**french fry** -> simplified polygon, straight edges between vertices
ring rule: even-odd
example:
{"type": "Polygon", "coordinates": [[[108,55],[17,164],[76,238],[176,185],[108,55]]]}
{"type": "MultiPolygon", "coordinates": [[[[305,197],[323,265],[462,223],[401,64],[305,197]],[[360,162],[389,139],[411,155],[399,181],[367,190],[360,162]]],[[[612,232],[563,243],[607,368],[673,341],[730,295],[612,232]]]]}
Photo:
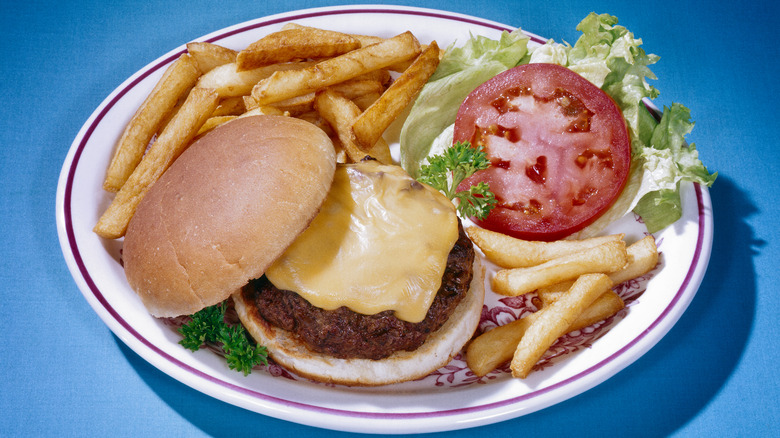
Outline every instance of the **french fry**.
{"type": "Polygon", "coordinates": [[[414,98],[436,69],[439,63],[439,48],[434,40],[417,58],[370,107],[363,112],[354,123],[352,128],[356,144],[363,150],[368,150],[374,145],[390,125],[414,98]]]}
{"type": "MultiPolygon", "coordinates": [[[[361,41],[362,47],[364,47],[381,42],[385,39],[377,36],[367,35],[359,35],[353,34],[351,35],[361,41]]],[[[414,62],[415,58],[410,58],[408,60],[396,63],[385,68],[388,69],[387,70],[400,73],[404,72],[410,65],[414,62]]],[[[421,51],[423,51],[428,47],[425,45],[420,45],[421,51]]]]}
{"type": "Polygon", "coordinates": [[[641,276],[646,274],[654,268],[658,264],[659,255],[656,243],[653,235],[648,235],[642,239],[627,247],[628,265],[624,268],[608,275],[616,285],[641,276]]]}
{"type": "Polygon", "coordinates": [[[244,103],[243,96],[234,96],[236,97],[231,97],[220,99],[219,103],[217,107],[211,117],[221,116],[234,115],[239,115],[246,111],[246,107],[244,103]]]}
{"type": "Polygon", "coordinates": [[[315,103],[315,109],[320,115],[325,120],[330,124],[346,153],[348,159],[352,162],[358,162],[364,158],[368,154],[360,150],[351,140],[351,128],[352,122],[356,119],[360,112],[359,108],[342,95],[330,89],[326,89],[316,94],[315,103]]]}
{"type": "MultiPolygon", "coordinates": [[[[363,47],[380,42],[385,39],[377,36],[370,35],[350,34],[346,34],[351,37],[357,39],[361,43],[361,47],[363,47]]],[[[300,25],[299,23],[287,23],[282,26],[282,30],[303,29],[319,29],[317,28],[300,25]]]]}
{"type": "Polygon", "coordinates": [[[167,69],[150,94],[146,98],[128,124],[119,140],[114,154],[107,171],[103,186],[106,191],[117,192],[122,187],[141,160],[150,141],[174,108],[181,97],[185,95],[196,82],[201,73],[195,60],[188,54],[183,54],[167,69]]]}
{"type": "Polygon", "coordinates": [[[351,99],[360,109],[361,111],[365,111],[369,107],[378,100],[382,93],[380,92],[373,92],[357,96],[351,99]]]}
{"type": "Polygon", "coordinates": [[[320,58],[330,58],[360,48],[361,44],[358,40],[344,33],[315,28],[308,28],[284,29],[270,34],[251,44],[246,48],[238,53],[237,64],[239,71],[248,70],[267,65],[303,59],[320,58]]]}
{"type": "Polygon", "coordinates": [[[492,280],[493,290],[500,294],[512,296],[522,295],[540,288],[576,278],[581,275],[589,273],[609,273],[624,268],[627,262],[627,254],[624,240],[611,241],[589,249],[554,259],[536,266],[521,268],[504,269],[497,272],[492,280]]]}
{"type": "Polygon", "coordinates": [[[392,159],[390,150],[389,145],[384,139],[380,137],[376,143],[368,150],[369,155],[384,164],[392,164],[392,159]]]}
{"type": "MultiPolygon", "coordinates": [[[[372,35],[352,34],[347,34],[360,41],[362,47],[364,47],[381,42],[386,38],[372,35]]],[[[413,61],[413,58],[387,67],[387,69],[396,72],[402,72],[406,70],[413,61]]],[[[282,28],[283,30],[288,29],[304,29],[310,27],[303,26],[297,23],[286,23],[282,28]]]]}
{"type": "Polygon", "coordinates": [[[253,108],[238,116],[238,118],[251,116],[258,115],[289,115],[284,112],[274,107],[268,106],[257,106],[253,108]]]}
{"type": "Polygon", "coordinates": [[[257,103],[251,95],[246,95],[248,96],[242,96],[242,98],[245,108],[246,111],[250,111],[260,106],[257,103]]]}
{"type": "Polygon", "coordinates": [[[123,236],[128,224],[141,200],[151,186],[183,151],[191,141],[216,107],[219,99],[217,93],[208,89],[194,88],[176,115],[162,132],[117,194],[108,208],[99,219],[93,231],[100,236],[109,239],[115,239],[123,236]]]}
{"type": "MultiPolygon", "coordinates": [[[[379,79],[365,78],[362,76],[357,78],[333,85],[328,88],[342,95],[349,100],[353,100],[361,97],[367,94],[374,93],[382,94],[384,87],[379,79]]],[[[271,104],[273,106],[294,116],[315,110],[314,109],[315,92],[302,95],[271,104]]],[[[254,100],[252,104],[256,104],[254,100]]]]}
{"type": "Polygon", "coordinates": [[[220,97],[233,97],[246,95],[250,94],[254,85],[260,81],[269,77],[274,73],[278,71],[302,69],[315,64],[312,62],[289,62],[269,65],[249,70],[238,71],[236,63],[229,63],[218,66],[202,76],[198,81],[196,87],[214,89],[218,93],[220,97]]]}
{"type": "MultiPolygon", "coordinates": [[[[616,271],[607,274],[613,282],[613,284],[618,285],[624,282],[641,276],[647,273],[657,265],[659,255],[657,249],[653,235],[649,235],[631,245],[626,248],[627,262],[625,267],[616,271]]],[[[548,304],[554,301],[559,296],[567,291],[573,283],[573,281],[566,281],[537,289],[537,294],[544,304],[548,304]]]]}
{"type": "Polygon", "coordinates": [[[624,238],[624,234],[616,234],[579,240],[560,240],[551,242],[531,241],[520,239],[501,233],[477,227],[469,227],[467,231],[470,238],[483,252],[488,260],[504,268],[514,268],[534,266],[562,256],[598,246],[609,241],[618,241],[624,238]]]}
{"type": "Polygon", "coordinates": [[[313,124],[321,129],[327,134],[331,137],[335,136],[336,134],[330,124],[316,111],[312,110],[312,111],[300,114],[298,118],[309,122],[313,124]]]}
{"type": "MultiPolygon", "coordinates": [[[[606,292],[601,296],[589,307],[584,311],[570,329],[570,331],[578,330],[605,319],[615,314],[625,306],[623,301],[618,294],[611,290],[606,292]]],[[[574,281],[561,283],[550,287],[537,290],[538,296],[544,306],[548,306],[555,302],[559,297],[563,296],[574,283],[574,281]]]]}
{"type": "Polygon", "coordinates": [[[236,62],[237,51],[211,43],[205,42],[191,42],[186,45],[188,53],[194,58],[201,72],[205,74],[214,68],[224,64],[236,62]]]}
{"type": "Polygon", "coordinates": [[[190,92],[186,92],[177,102],[174,106],[168,113],[159,126],[157,130],[157,134],[163,131],[170,122],[178,112],[190,92]]]}
{"type": "Polygon", "coordinates": [[[274,106],[268,105],[258,105],[251,96],[243,96],[243,100],[246,108],[246,112],[240,115],[240,117],[251,115],[289,115],[285,111],[274,106]]]}
{"type": "Polygon", "coordinates": [[[286,112],[293,116],[297,116],[300,114],[306,113],[314,110],[315,93],[310,93],[308,94],[294,97],[283,101],[277,102],[270,106],[280,110],[281,111],[286,112]]]}
{"type": "Polygon", "coordinates": [[[572,324],[568,328],[567,333],[583,329],[608,318],[614,315],[625,307],[625,304],[618,294],[611,290],[607,290],[594,301],[586,308],[582,312],[572,324]]]}
{"type": "Polygon", "coordinates": [[[226,116],[213,116],[208,118],[201,127],[197,133],[195,137],[200,136],[213,129],[220,125],[232,120],[239,116],[233,115],[228,115],[226,116]]]}
{"type": "Polygon", "coordinates": [[[332,85],[328,87],[342,94],[346,97],[351,100],[366,94],[377,93],[381,93],[385,92],[384,84],[377,78],[363,77],[366,75],[356,78],[332,85]]]}
{"type": "Polygon", "coordinates": [[[351,126],[360,114],[360,109],[351,101],[339,93],[327,88],[317,94],[315,100],[315,110],[332,126],[345,150],[348,158],[352,162],[358,162],[368,155],[378,160],[383,163],[389,163],[391,159],[389,149],[386,143],[382,144],[378,143],[376,147],[368,151],[363,151],[355,145],[352,139],[351,126]]]}
{"type": "Polygon", "coordinates": [[[417,55],[420,51],[420,44],[410,32],[406,32],[376,44],[355,50],[320,62],[310,67],[300,70],[282,71],[272,74],[269,78],[261,80],[252,88],[252,96],[260,105],[271,104],[293,97],[306,94],[351,79],[369,72],[382,69],[394,63],[409,59],[417,55]]]}
{"type": "Polygon", "coordinates": [[[537,316],[527,328],[515,350],[510,366],[514,377],[525,378],[543,355],[556,340],[568,332],[572,324],[585,309],[612,286],[612,282],[606,274],[586,274],[579,277],[570,290],[551,305],[536,312],[537,316]]]}
{"type": "Polygon", "coordinates": [[[484,376],[501,365],[511,360],[519,343],[527,329],[540,313],[536,312],[511,322],[494,328],[478,336],[469,343],[466,352],[466,362],[469,368],[478,376],[484,376]]]}

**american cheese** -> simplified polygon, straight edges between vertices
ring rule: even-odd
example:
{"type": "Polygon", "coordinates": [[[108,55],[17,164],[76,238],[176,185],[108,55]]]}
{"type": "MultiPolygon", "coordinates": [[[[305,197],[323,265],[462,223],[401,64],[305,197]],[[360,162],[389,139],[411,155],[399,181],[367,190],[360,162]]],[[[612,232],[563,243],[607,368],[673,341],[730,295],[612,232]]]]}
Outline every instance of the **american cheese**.
{"type": "Polygon", "coordinates": [[[310,226],[265,273],[276,287],[298,293],[315,306],[329,310],[345,306],[358,313],[371,314],[391,309],[399,319],[419,323],[424,317],[439,288],[449,253],[458,238],[458,224],[454,206],[445,196],[428,186],[415,181],[398,166],[383,165],[375,161],[367,161],[362,163],[339,165],[328,197],[310,226]]]}

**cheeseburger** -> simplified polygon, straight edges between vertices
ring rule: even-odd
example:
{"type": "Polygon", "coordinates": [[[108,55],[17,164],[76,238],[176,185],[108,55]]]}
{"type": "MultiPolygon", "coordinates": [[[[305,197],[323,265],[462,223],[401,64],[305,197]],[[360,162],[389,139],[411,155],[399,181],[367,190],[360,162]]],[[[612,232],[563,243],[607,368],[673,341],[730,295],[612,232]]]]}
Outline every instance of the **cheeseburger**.
{"type": "Polygon", "coordinates": [[[236,119],[217,128],[193,143],[150,189],[128,225],[123,251],[127,280],[153,315],[160,317],[186,315],[231,298],[242,324],[259,344],[266,346],[273,361],[300,375],[322,382],[369,386],[388,384],[421,378],[449,362],[471,338],[478,324],[484,297],[482,269],[450,201],[439,192],[410,178],[401,168],[369,159],[360,163],[338,164],[331,138],[311,123],[282,116],[255,116],[236,119]]]}

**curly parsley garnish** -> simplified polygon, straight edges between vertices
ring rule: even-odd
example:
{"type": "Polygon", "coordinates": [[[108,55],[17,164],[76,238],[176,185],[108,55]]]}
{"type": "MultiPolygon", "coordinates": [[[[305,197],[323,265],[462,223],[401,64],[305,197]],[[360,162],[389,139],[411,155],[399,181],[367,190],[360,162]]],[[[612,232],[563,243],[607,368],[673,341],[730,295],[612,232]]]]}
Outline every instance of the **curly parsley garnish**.
{"type": "Polygon", "coordinates": [[[442,154],[429,157],[428,164],[421,167],[419,180],[441,191],[451,200],[458,199],[457,209],[461,217],[475,217],[479,219],[484,219],[496,204],[496,200],[487,183],[481,182],[462,191],[456,190],[459,184],[477,171],[488,168],[490,163],[482,147],[472,148],[469,142],[457,142],[452,146],[445,150],[442,154]]]}
{"type": "Polygon", "coordinates": [[[184,337],[179,343],[189,350],[196,351],[206,344],[213,344],[222,349],[226,360],[230,369],[241,371],[245,375],[250,374],[253,367],[260,364],[267,365],[267,349],[262,346],[258,346],[251,342],[247,336],[245,328],[241,324],[230,325],[225,322],[225,313],[227,306],[224,302],[203,309],[191,316],[191,321],[181,326],[178,331],[184,337]]]}

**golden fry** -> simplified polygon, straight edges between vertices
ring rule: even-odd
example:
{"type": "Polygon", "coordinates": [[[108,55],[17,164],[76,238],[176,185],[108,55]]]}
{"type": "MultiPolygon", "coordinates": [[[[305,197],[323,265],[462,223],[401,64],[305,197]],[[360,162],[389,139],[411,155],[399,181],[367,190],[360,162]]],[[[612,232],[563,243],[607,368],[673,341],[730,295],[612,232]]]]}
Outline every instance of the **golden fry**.
{"type": "Polygon", "coordinates": [[[351,126],[360,114],[360,109],[350,100],[339,93],[328,88],[316,94],[315,109],[333,128],[337,135],[339,141],[345,149],[348,159],[352,162],[358,162],[368,155],[383,163],[391,163],[389,147],[386,142],[377,142],[376,146],[368,151],[363,151],[353,142],[351,126]]]}
{"type": "Polygon", "coordinates": [[[246,107],[244,103],[243,96],[235,96],[221,99],[217,107],[212,115],[213,117],[217,116],[238,115],[246,111],[246,107]]]}
{"type": "Polygon", "coordinates": [[[211,43],[205,42],[193,42],[187,44],[187,51],[195,60],[201,72],[205,74],[214,68],[225,64],[235,62],[238,53],[234,50],[211,43]]]}
{"type": "MultiPolygon", "coordinates": [[[[348,34],[352,37],[357,39],[361,43],[361,47],[365,47],[374,44],[384,41],[386,39],[381,37],[372,35],[348,34]]],[[[415,58],[411,58],[411,59],[397,63],[387,67],[387,69],[396,72],[402,72],[406,70],[415,58]]],[[[288,29],[301,29],[312,28],[295,23],[286,23],[282,28],[283,30],[288,29]]],[[[422,50],[426,47],[422,46],[422,50]]]]}
{"type": "Polygon", "coordinates": [[[357,96],[351,99],[360,109],[361,111],[365,111],[369,107],[378,100],[382,93],[378,92],[373,92],[357,96]]]}
{"type": "Polygon", "coordinates": [[[522,268],[503,269],[497,272],[492,281],[493,291],[505,295],[515,296],[524,294],[540,288],[576,278],[582,274],[593,273],[609,273],[624,268],[627,262],[627,256],[625,242],[621,241],[611,241],[583,251],[554,259],[539,265],[522,268]]]}
{"type": "Polygon", "coordinates": [[[512,359],[515,351],[526,330],[538,316],[538,311],[506,324],[494,328],[478,336],[469,343],[466,353],[466,362],[470,369],[478,376],[483,376],[512,359]]]}
{"type": "Polygon", "coordinates": [[[315,109],[331,126],[336,133],[337,137],[347,153],[347,158],[353,162],[358,162],[364,158],[368,154],[360,150],[351,140],[351,125],[360,113],[359,108],[353,103],[342,95],[330,89],[325,89],[324,91],[317,93],[315,100],[315,109]]]}
{"type": "Polygon", "coordinates": [[[110,205],[100,218],[93,231],[102,237],[109,239],[115,239],[123,236],[129,222],[141,200],[151,186],[183,151],[191,141],[216,107],[219,99],[217,93],[212,90],[195,88],[189,94],[188,98],[154,143],[119,191],[110,205]]]}
{"type": "Polygon", "coordinates": [[[185,95],[196,82],[201,73],[194,59],[189,54],[183,54],[167,69],[152,91],[147,97],[128,124],[119,140],[105,177],[103,188],[110,192],[117,192],[122,187],[141,160],[150,141],[175,107],[180,98],[185,95]]]}
{"type": "Polygon", "coordinates": [[[234,115],[228,115],[226,116],[213,116],[208,118],[201,127],[195,136],[200,136],[213,129],[220,125],[239,117],[234,115]]]}
{"type": "Polygon", "coordinates": [[[240,71],[253,69],[262,66],[304,59],[328,58],[340,55],[359,48],[362,44],[356,39],[343,33],[313,28],[301,28],[299,29],[285,29],[270,34],[251,44],[245,49],[239,52],[237,58],[237,64],[240,71]]]}
{"type": "Polygon", "coordinates": [[[574,322],[568,328],[567,333],[578,330],[581,330],[591,325],[604,320],[614,315],[625,307],[625,304],[618,294],[611,290],[607,290],[594,301],[591,305],[584,309],[574,322]]]}
{"type": "Polygon", "coordinates": [[[247,95],[251,92],[254,85],[260,81],[269,77],[277,71],[302,69],[315,64],[312,62],[290,62],[288,63],[273,64],[249,70],[238,71],[236,63],[229,63],[217,67],[202,76],[198,81],[196,86],[199,88],[205,88],[214,89],[218,93],[220,97],[234,97],[247,95]]]}
{"type": "Polygon", "coordinates": [[[312,110],[312,111],[301,114],[296,117],[309,122],[313,124],[323,130],[329,137],[334,137],[336,134],[330,124],[316,111],[312,110]]]}
{"type": "Polygon", "coordinates": [[[356,77],[369,72],[382,69],[396,62],[407,60],[417,55],[420,51],[420,44],[410,32],[407,32],[373,45],[355,50],[333,58],[322,61],[310,67],[300,70],[277,72],[256,84],[252,90],[252,97],[260,104],[272,104],[289,98],[306,94],[356,77]]]}
{"type": "Polygon", "coordinates": [[[389,145],[383,138],[379,138],[377,142],[367,151],[369,155],[384,164],[392,164],[392,159],[390,150],[389,145]]]}
{"type": "MultiPolygon", "coordinates": [[[[659,256],[653,235],[649,235],[626,248],[627,262],[626,267],[607,274],[616,286],[617,285],[629,280],[639,277],[647,273],[655,267],[659,256]]],[[[570,288],[573,282],[571,280],[539,288],[537,293],[542,302],[546,304],[550,303],[570,288]]]]}
{"type": "MultiPolygon", "coordinates": [[[[585,310],[570,328],[570,331],[579,330],[592,324],[603,320],[615,314],[625,306],[624,302],[613,290],[609,290],[601,296],[585,310]]],[[[574,282],[568,282],[560,283],[551,287],[539,289],[537,293],[544,306],[549,306],[560,297],[565,295],[574,282]],[[566,286],[566,289],[559,289],[566,286]]]]}
{"type": "Polygon", "coordinates": [[[380,96],[378,100],[363,112],[354,123],[352,128],[356,144],[363,150],[368,150],[375,144],[390,125],[414,98],[436,69],[439,63],[439,48],[434,40],[417,58],[408,69],[396,79],[388,89],[380,96]]]}
{"type": "Polygon", "coordinates": [[[470,227],[467,232],[472,241],[482,250],[488,260],[504,268],[515,268],[535,266],[559,257],[594,247],[610,241],[623,240],[624,234],[618,234],[602,236],[579,240],[560,240],[551,242],[531,241],[519,239],[497,232],[477,227],[470,227]]]}
{"type": "Polygon", "coordinates": [[[238,116],[239,118],[257,115],[285,115],[283,116],[289,115],[284,112],[276,108],[269,106],[257,106],[253,108],[238,116]]]}
{"type": "MultiPolygon", "coordinates": [[[[351,37],[357,39],[361,44],[361,48],[384,40],[383,38],[376,36],[353,34],[346,34],[351,37]]],[[[282,26],[282,30],[303,29],[320,29],[314,27],[304,26],[297,23],[287,23],[282,26]]]]}
{"type": "MultiPolygon", "coordinates": [[[[328,88],[351,100],[357,99],[365,95],[372,93],[380,93],[385,89],[380,81],[375,79],[364,79],[362,76],[357,78],[333,85],[328,88]]],[[[289,113],[294,116],[313,111],[314,107],[315,93],[313,92],[304,95],[298,96],[272,104],[272,106],[289,113]]],[[[256,104],[253,99],[252,104],[256,104]]]]}
{"type": "Polygon", "coordinates": [[[255,100],[251,96],[247,95],[248,96],[242,96],[242,98],[245,108],[246,111],[249,111],[259,107],[259,106],[255,100]]]}
{"type": "Polygon", "coordinates": [[[658,264],[659,255],[655,239],[651,234],[647,236],[631,245],[627,247],[628,264],[625,268],[610,274],[610,277],[616,285],[624,282],[644,275],[653,269],[658,264]]]}
{"type": "Polygon", "coordinates": [[[538,315],[525,331],[514,353],[510,366],[514,377],[525,378],[543,355],[556,340],[568,332],[572,324],[585,309],[612,286],[612,281],[604,274],[586,274],[579,277],[570,290],[551,305],[536,312],[538,315]]]}
{"type": "Polygon", "coordinates": [[[329,87],[335,91],[340,93],[351,100],[367,94],[376,93],[381,93],[385,91],[384,86],[380,80],[369,78],[364,78],[360,77],[332,85],[329,87]]]}
{"type": "Polygon", "coordinates": [[[278,102],[272,105],[269,105],[281,111],[289,113],[289,115],[296,117],[300,114],[312,111],[314,110],[315,93],[309,93],[309,94],[298,96],[278,102]]]}

